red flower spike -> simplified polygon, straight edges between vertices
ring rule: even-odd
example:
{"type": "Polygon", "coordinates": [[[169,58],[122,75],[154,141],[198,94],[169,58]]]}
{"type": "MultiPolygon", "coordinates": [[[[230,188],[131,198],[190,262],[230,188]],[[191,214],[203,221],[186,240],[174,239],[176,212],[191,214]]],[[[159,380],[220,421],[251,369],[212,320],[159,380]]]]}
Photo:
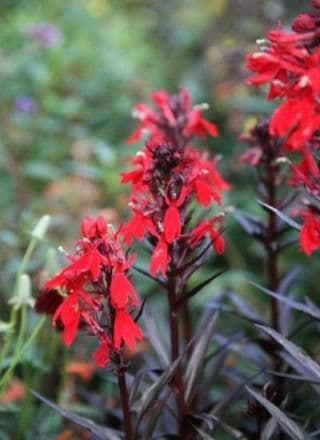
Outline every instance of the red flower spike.
{"type": "MultiPolygon", "coordinates": [[[[94,355],[95,363],[103,368],[109,360],[110,354],[116,349],[110,342],[115,332],[114,323],[111,317],[116,315],[119,309],[126,314],[125,329],[121,329],[121,319],[117,323],[117,334],[125,333],[131,324],[130,317],[127,307],[136,307],[139,303],[134,288],[127,276],[127,272],[134,261],[134,257],[126,258],[119,241],[119,231],[115,232],[109,231],[103,217],[98,217],[97,219],[85,218],[82,223],[81,230],[84,238],[77,243],[77,250],[75,254],[69,257],[70,264],[45,284],[45,288],[36,300],[36,309],[40,312],[53,314],[53,324],[57,326],[63,330],[62,338],[65,345],[70,346],[75,340],[79,330],[85,329],[87,333],[99,338],[99,345],[94,355]],[[62,296],[57,294],[61,290],[62,296]]],[[[142,334],[136,323],[134,328],[137,338],[142,334]]],[[[124,342],[128,340],[131,348],[134,342],[126,335],[124,342]]]]}
{"type": "Polygon", "coordinates": [[[217,127],[204,118],[202,109],[193,107],[189,93],[183,88],[177,95],[170,95],[163,89],[152,94],[153,108],[141,105],[135,107],[135,115],[140,121],[139,130],[148,130],[149,138],[146,144],[131,161],[133,168],[122,175],[122,182],[131,184],[131,202],[132,218],[121,228],[120,233],[127,244],[131,244],[133,239],[146,239],[152,248],[149,270],[153,276],[161,275],[166,276],[173,251],[178,255],[173,260],[182,262],[187,250],[191,251],[200,244],[204,235],[208,236],[215,245],[216,252],[222,252],[224,245],[222,238],[212,228],[213,219],[206,223],[202,236],[195,236],[190,227],[192,220],[190,213],[191,205],[194,201],[207,208],[213,203],[220,204],[222,192],[231,187],[221,176],[216,169],[217,160],[209,160],[203,157],[188,144],[193,137],[217,136],[217,127]],[[183,248],[184,253],[178,260],[183,248]]]}
{"type": "Polygon", "coordinates": [[[116,348],[120,348],[122,343],[128,346],[131,350],[134,349],[136,341],[143,339],[143,335],[140,329],[129,314],[123,309],[120,309],[116,311],[114,330],[114,344],[116,348]]]}

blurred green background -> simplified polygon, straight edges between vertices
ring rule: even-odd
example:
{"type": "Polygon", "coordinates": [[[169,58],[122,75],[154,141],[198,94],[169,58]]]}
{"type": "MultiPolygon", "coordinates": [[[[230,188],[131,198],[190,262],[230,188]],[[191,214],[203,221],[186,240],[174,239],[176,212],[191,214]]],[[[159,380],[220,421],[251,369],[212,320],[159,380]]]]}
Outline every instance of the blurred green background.
{"type": "MultiPolygon", "coordinates": [[[[38,218],[47,212],[53,218],[48,241],[42,245],[28,268],[33,277],[35,289],[41,284],[43,274],[39,272],[48,262],[47,248],[62,245],[68,250],[76,238],[81,216],[103,211],[110,222],[116,223],[126,216],[126,189],[119,186],[119,172],[126,168],[126,159],[135,152],[135,147],[128,147],[124,142],[135,126],[130,112],[135,101],[147,101],[151,90],[166,87],[172,94],[183,85],[190,90],[195,103],[207,102],[211,106],[205,116],[218,124],[221,134],[219,138],[203,143],[205,147],[222,156],[221,171],[233,183],[233,188],[226,198],[226,203],[257,210],[253,196],[255,189],[250,173],[238,166],[238,156],[243,148],[236,139],[257,115],[267,114],[272,108],[263,95],[245,86],[243,81],[247,74],[244,67],[245,52],[255,47],[255,41],[280,20],[285,23],[300,10],[308,9],[309,2],[296,0],[137,0],[0,0],[0,59],[0,277],[1,319],[8,320],[7,301],[11,294],[11,287],[23,253],[30,238],[29,233],[38,218]]],[[[239,229],[231,221],[226,233],[228,248],[227,256],[216,264],[233,268],[220,281],[241,290],[244,273],[253,261],[262,270],[262,250],[244,236],[239,237],[239,229]]],[[[44,338],[51,345],[39,343],[28,355],[26,375],[34,386],[37,370],[39,379],[56,365],[57,353],[66,353],[51,330],[44,338]]],[[[30,410],[25,416],[19,429],[24,429],[32,418],[30,410]]],[[[142,284],[142,292],[150,291],[150,283],[142,284]]],[[[292,258],[299,259],[298,252],[294,249],[292,258]]]]}

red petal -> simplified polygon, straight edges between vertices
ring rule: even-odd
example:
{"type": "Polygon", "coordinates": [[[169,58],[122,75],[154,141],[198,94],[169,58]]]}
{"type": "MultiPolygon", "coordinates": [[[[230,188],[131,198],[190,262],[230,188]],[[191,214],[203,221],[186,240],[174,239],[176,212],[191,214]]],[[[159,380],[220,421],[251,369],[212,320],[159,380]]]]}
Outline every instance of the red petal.
{"type": "Polygon", "coordinates": [[[219,205],[221,203],[221,199],[219,196],[207,183],[200,179],[197,179],[195,183],[196,193],[197,199],[201,205],[206,206],[204,207],[208,206],[214,199],[219,205]]]}
{"type": "Polygon", "coordinates": [[[74,341],[76,337],[78,328],[79,326],[80,319],[80,315],[79,313],[75,315],[73,320],[68,323],[64,328],[62,337],[63,341],[66,346],[70,346],[74,341]]]}
{"type": "Polygon", "coordinates": [[[116,311],[116,315],[114,327],[114,344],[116,348],[119,348],[123,341],[130,349],[134,349],[135,344],[137,340],[142,340],[143,336],[141,329],[137,325],[129,314],[125,310],[121,309],[116,311]]]}
{"type": "Polygon", "coordinates": [[[169,261],[168,254],[167,245],[163,240],[159,240],[157,245],[155,248],[150,260],[150,274],[154,276],[155,276],[159,273],[164,275],[165,277],[167,269],[167,268],[169,261]]]}
{"type": "Polygon", "coordinates": [[[122,271],[116,271],[112,277],[111,285],[110,290],[112,303],[113,307],[118,308],[123,308],[127,306],[129,299],[131,300],[131,303],[137,305],[138,301],[135,291],[131,283],[122,271]]]}
{"type": "Polygon", "coordinates": [[[108,342],[102,339],[98,347],[93,355],[95,362],[98,367],[104,368],[109,361],[109,349],[108,342]]]}
{"type": "Polygon", "coordinates": [[[166,210],[166,211],[164,219],[164,232],[165,238],[168,243],[172,243],[175,239],[179,237],[181,233],[181,224],[180,215],[179,211],[176,206],[172,205],[166,210]]]}

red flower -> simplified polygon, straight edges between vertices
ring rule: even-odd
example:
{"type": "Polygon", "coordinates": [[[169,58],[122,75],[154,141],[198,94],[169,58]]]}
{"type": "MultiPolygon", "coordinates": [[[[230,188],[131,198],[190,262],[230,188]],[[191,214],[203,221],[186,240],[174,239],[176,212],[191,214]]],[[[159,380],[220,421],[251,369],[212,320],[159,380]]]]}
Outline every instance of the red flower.
{"type": "Polygon", "coordinates": [[[206,220],[202,222],[190,232],[188,242],[191,248],[194,248],[200,244],[205,236],[208,234],[210,238],[213,249],[215,250],[218,255],[224,252],[225,246],[224,240],[222,236],[214,229],[212,225],[217,222],[221,220],[221,217],[215,217],[210,220],[206,220]]]}
{"type": "MultiPolygon", "coordinates": [[[[206,208],[213,203],[221,204],[221,192],[229,189],[230,185],[222,178],[216,168],[216,160],[207,160],[188,144],[194,136],[202,137],[206,135],[217,136],[217,127],[203,118],[203,109],[193,107],[189,93],[183,88],[177,95],[170,95],[164,90],[152,93],[153,109],[141,104],[135,107],[135,115],[140,120],[139,133],[145,130],[149,131],[149,140],[143,148],[131,161],[134,169],[122,174],[122,182],[131,184],[130,207],[132,211],[132,218],[119,230],[125,242],[130,245],[133,239],[146,239],[152,249],[149,270],[153,276],[161,275],[166,276],[171,261],[179,261],[179,255],[182,251],[182,260],[186,256],[188,250],[193,251],[191,244],[194,240],[190,213],[194,200],[206,208]],[[175,259],[171,258],[172,251],[178,254],[175,259]]],[[[204,232],[210,237],[216,252],[223,252],[224,241],[208,222],[204,232]]],[[[195,241],[199,244],[203,238],[195,241]]]]}
{"type": "Polygon", "coordinates": [[[254,167],[258,165],[262,157],[263,153],[262,149],[259,147],[254,147],[245,151],[240,157],[240,162],[242,163],[246,163],[254,167]]]}
{"type": "Polygon", "coordinates": [[[218,130],[216,125],[204,119],[202,115],[204,113],[200,110],[192,110],[188,116],[188,121],[183,131],[183,133],[188,139],[196,135],[201,138],[207,135],[214,137],[218,136],[218,130]]]}
{"type": "Polygon", "coordinates": [[[93,357],[95,361],[97,366],[104,368],[107,363],[109,362],[110,358],[109,359],[110,346],[110,342],[105,338],[101,338],[100,342],[96,350],[93,355],[93,357]]]}
{"type": "Polygon", "coordinates": [[[148,232],[153,235],[157,235],[156,229],[151,219],[142,212],[136,211],[131,218],[126,224],[122,226],[120,232],[123,237],[126,244],[129,245],[132,243],[133,239],[141,240],[145,235],[148,232]]]}
{"type": "Polygon", "coordinates": [[[167,242],[168,243],[172,243],[175,239],[179,237],[181,233],[181,223],[180,214],[178,209],[176,205],[172,205],[166,210],[164,218],[164,235],[167,242]]]}
{"type": "Polygon", "coordinates": [[[316,214],[308,211],[304,211],[302,215],[304,219],[304,223],[301,229],[300,234],[300,245],[303,252],[310,256],[314,251],[320,248],[320,217],[317,217],[316,214]]]}
{"type": "Polygon", "coordinates": [[[154,110],[141,103],[135,105],[133,114],[140,122],[139,127],[127,138],[127,143],[134,143],[140,140],[144,133],[147,133],[151,139],[161,136],[169,139],[175,136],[173,134],[179,132],[181,137],[184,138],[184,142],[189,140],[194,136],[203,137],[207,135],[215,137],[219,134],[216,125],[203,118],[203,110],[194,108],[192,106],[191,98],[187,90],[181,89],[178,95],[170,95],[164,90],[160,90],[152,93],[151,98],[155,108],[154,110]]]}
{"type": "Polygon", "coordinates": [[[107,226],[102,216],[100,216],[95,219],[89,218],[91,217],[86,217],[82,220],[81,227],[81,232],[83,236],[92,239],[96,237],[100,237],[107,233],[107,226]]]}
{"type": "Polygon", "coordinates": [[[196,195],[198,202],[202,205],[206,207],[210,205],[212,201],[214,201],[219,204],[221,203],[221,199],[217,192],[207,183],[206,183],[203,179],[199,178],[195,180],[195,185],[196,195]]]}
{"type": "Polygon", "coordinates": [[[134,349],[135,344],[137,340],[143,340],[143,335],[140,328],[136,324],[130,315],[123,309],[118,309],[116,312],[114,330],[114,344],[116,348],[120,348],[121,344],[123,343],[129,347],[130,349],[134,349]]]}
{"type": "MultiPolygon", "coordinates": [[[[111,342],[115,334],[119,335],[121,331],[126,332],[131,320],[127,307],[136,307],[139,302],[133,286],[128,278],[127,273],[135,258],[126,258],[122,250],[119,240],[119,230],[115,233],[109,231],[105,222],[101,216],[96,219],[85,218],[80,227],[84,238],[77,243],[77,252],[69,258],[70,264],[45,284],[44,289],[36,300],[36,311],[53,314],[53,323],[63,330],[62,338],[65,345],[70,346],[74,341],[80,328],[84,329],[90,334],[98,338],[100,342],[94,356],[97,365],[103,367],[109,360],[111,354],[119,348],[114,346],[111,342]],[[121,320],[117,320],[117,331],[115,331],[115,325],[113,317],[117,315],[119,309],[127,315],[123,323],[128,323],[126,329],[121,329],[121,320]]],[[[134,340],[127,338],[132,349],[134,340]]],[[[136,324],[135,332],[142,335],[136,324]]]]}
{"type": "Polygon", "coordinates": [[[166,275],[167,268],[169,261],[168,250],[168,246],[166,242],[162,239],[160,239],[155,247],[152,255],[150,261],[150,273],[152,276],[156,276],[158,274],[166,275]]]}
{"type": "Polygon", "coordinates": [[[72,292],[63,302],[57,309],[53,317],[53,323],[56,324],[57,320],[60,319],[63,325],[63,341],[65,345],[70,346],[73,342],[76,336],[80,321],[80,317],[81,315],[77,308],[79,296],[76,292],[72,292]]]}
{"type": "Polygon", "coordinates": [[[116,270],[112,277],[110,289],[111,298],[112,304],[114,308],[126,308],[129,304],[132,305],[137,306],[139,303],[137,296],[132,284],[126,276],[122,270],[116,270]]]}

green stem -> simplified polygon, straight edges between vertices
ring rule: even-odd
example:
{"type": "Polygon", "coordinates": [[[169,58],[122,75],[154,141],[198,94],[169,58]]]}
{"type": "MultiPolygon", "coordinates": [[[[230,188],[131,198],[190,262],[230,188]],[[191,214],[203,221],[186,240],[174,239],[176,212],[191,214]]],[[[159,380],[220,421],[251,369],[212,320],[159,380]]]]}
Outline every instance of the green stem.
{"type": "MultiPolygon", "coordinates": [[[[15,334],[15,328],[18,314],[18,310],[14,307],[12,307],[10,317],[11,330],[4,335],[4,344],[0,354],[0,369],[2,368],[3,362],[7,355],[12,342],[13,338],[15,334]]],[[[17,295],[17,290],[20,277],[24,272],[35,248],[38,242],[38,238],[33,237],[29,244],[18,269],[14,285],[13,292],[13,296],[17,295]]]]}
{"type": "Polygon", "coordinates": [[[16,352],[14,357],[10,364],[10,367],[6,370],[5,374],[1,377],[0,382],[0,388],[4,386],[6,383],[12,372],[24,354],[38,334],[43,326],[46,320],[45,316],[39,320],[37,325],[34,329],[29,338],[24,344],[20,350],[16,352]]]}

